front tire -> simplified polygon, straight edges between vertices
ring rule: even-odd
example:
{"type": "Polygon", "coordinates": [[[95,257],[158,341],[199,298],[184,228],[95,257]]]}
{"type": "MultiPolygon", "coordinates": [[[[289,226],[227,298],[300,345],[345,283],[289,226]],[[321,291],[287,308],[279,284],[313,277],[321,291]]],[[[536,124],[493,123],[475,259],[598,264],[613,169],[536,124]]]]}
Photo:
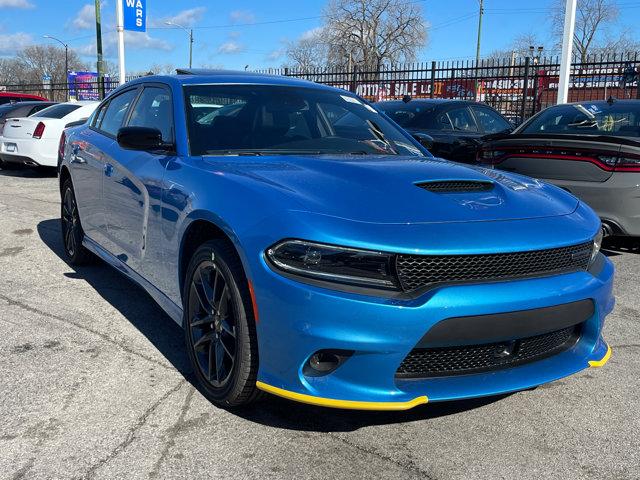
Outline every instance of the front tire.
{"type": "Polygon", "coordinates": [[[233,247],[221,240],[213,240],[205,243],[197,249],[188,266],[183,295],[185,341],[190,361],[205,394],[213,403],[225,407],[245,405],[255,400],[259,393],[256,387],[258,364],[257,339],[251,300],[247,282],[240,262],[233,247]]]}
{"type": "Polygon", "coordinates": [[[72,183],[68,178],[63,184],[62,190],[61,213],[61,223],[62,239],[68,263],[72,265],[82,265],[88,263],[91,259],[91,254],[82,244],[84,233],[82,228],[72,183]]]}

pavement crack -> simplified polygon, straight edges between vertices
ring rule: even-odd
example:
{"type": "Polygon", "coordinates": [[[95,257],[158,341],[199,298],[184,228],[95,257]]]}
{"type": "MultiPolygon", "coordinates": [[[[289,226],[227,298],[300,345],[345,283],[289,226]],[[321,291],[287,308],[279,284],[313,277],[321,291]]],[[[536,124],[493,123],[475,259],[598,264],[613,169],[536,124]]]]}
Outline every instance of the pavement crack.
{"type": "Polygon", "coordinates": [[[384,454],[378,450],[361,445],[339,435],[329,433],[329,436],[340,441],[349,446],[359,451],[376,457],[384,461],[395,465],[406,471],[410,471],[422,480],[437,480],[437,478],[430,473],[417,466],[413,461],[409,460],[405,461],[406,462],[399,461],[388,455],[384,454]]]}
{"type": "Polygon", "coordinates": [[[159,457],[156,461],[149,475],[150,478],[158,477],[160,469],[171,449],[175,444],[176,437],[184,430],[185,422],[185,418],[191,404],[195,392],[195,388],[191,387],[187,394],[178,418],[175,423],[167,432],[167,436],[164,442],[162,451],[159,457]]]}
{"type": "Polygon", "coordinates": [[[166,400],[173,394],[177,392],[187,381],[183,379],[175,386],[169,390],[156,401],[146,409],[143,413],[129,429],[126,436],[122,442],[121,442],[102,459],[90,467],[82,478],[87,479],[93,478],[96,472],[115,458],[122,452],[135,440],[137,432],[145,425],[148,419],[158,408],[166,400]]]}
{"type": "Polygon", "coordinates": [[[0,294],[0,299],[6,301],[9,306],[14,306],[44,317],[52,318],[66,324],[71,325],[84,331],[98,336],[103,340],[115,346],[132,355],[136,356],[161,367],[168,370],[173,370],[174,368],[149,356],[143,354],[133,349],[114,340],[104,333],[90,328],[81,323],[73,321],[58,315],[44,311],[26,304],[26,303],[13,299],[2,294],[0,294]]]}

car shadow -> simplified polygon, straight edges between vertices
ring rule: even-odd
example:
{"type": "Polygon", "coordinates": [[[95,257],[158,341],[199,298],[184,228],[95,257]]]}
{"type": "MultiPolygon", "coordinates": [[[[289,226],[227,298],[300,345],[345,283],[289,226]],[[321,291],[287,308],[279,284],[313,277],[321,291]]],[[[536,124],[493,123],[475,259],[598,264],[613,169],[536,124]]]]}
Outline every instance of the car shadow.
{"type": "MultiPolygon", "coordinates": [[[[411,422],[441,417],[479,408],[500,400],[508,395],[495,396],[476,399],[427,404],[407,411],[397,412],[374,412],[330,409],[301,404],[270,395],[264,394],[258,405],[228,410],[233,414],[250,421],[269,426],[291,430],[321,432],[343,432],[354,431],[367,426],[411,422]]],[[[101,261],[97,260],[93,264],[82,266],[70,266],[74,271],[65,275],[85,281],[111,305],[119,311],[196,389],[203,393],[192,371],[185,349],[182,330],[154,301],[143,289],[101,261]]],[[[49,219],[39,223],[37,227],[38,234],[46,246],[63,260],[67,261],[61,239],[60,223],[58,219],[49,219]]]]}
{"type": "Polygon", "coordinates": [[[612,236],[614,237],[608,237],[604,239],[602,249],[604,254],[608,256],[616,256],[625,253],[640,254],[640,238],[634,237],[612,236]]]}
{"type": "Polygon", "coordinates": [[[57,176],[57,169],[54,167],[41,167],[35,168],[17,164],[7,165],[3,163],[0,167],[0,176],[30,178],[52,178],[57,176]]]}

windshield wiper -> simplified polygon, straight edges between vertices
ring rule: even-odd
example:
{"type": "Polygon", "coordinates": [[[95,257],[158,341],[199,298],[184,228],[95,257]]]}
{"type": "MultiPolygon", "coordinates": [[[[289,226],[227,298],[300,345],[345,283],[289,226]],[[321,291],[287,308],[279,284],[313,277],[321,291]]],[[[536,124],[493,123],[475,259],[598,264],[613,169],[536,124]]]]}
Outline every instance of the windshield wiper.
{"type": "Polygon", "coordinates": [[[371,128],[370,128],[372,132],[378,139],[384,143],[393,154],[397,154],[396,150],[393,147],[390,141],[386,137],[381,129],[375,122],[371,120],[367,120],[367,122],[371,128]]]}
{"type": "Polygon", "coordinates": [[[256,150],[248,149],[247,150],[241,149],[229,149],[227,150],[207,150],[204,155],[213,156],[263,156],[267,155],[271,156],[280,155],[319,155],[325,152],[314,150],[281,149],[254,149],[256,150]]]}

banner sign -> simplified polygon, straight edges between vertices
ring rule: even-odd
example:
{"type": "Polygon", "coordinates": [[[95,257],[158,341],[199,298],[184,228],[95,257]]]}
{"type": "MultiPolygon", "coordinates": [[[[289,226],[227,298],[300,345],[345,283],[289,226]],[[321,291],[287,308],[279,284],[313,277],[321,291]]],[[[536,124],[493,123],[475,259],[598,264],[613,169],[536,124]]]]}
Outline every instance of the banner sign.
{"type": "MultiPolygon", "coordinates": [[[[97,72],[77,72],[73,71],[68,73],[69,98],[73,100],[100,100],[98,85],[98,76],[97,72]]],[[[105,76],[105,84],[110,84],[110,80],[108,76],[105,76]]]]}
{"type": "Polygon", "coordinates": [[[123,2],[124,24],[124,29],[127,30],[139,32],[146,32],[146,0],[117,0],[123,2]]]}

